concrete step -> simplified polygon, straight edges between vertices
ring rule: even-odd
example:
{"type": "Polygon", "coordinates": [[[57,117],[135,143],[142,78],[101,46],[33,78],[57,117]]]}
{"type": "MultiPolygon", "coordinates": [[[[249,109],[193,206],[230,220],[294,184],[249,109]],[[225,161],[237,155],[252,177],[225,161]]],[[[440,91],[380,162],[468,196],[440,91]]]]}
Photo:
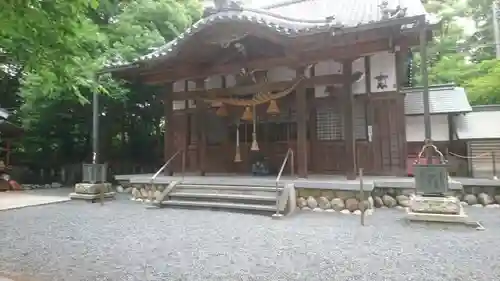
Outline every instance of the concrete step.
{"type": "Polygon", "coordinates": [[[177,191],[169,194],[169,197],[174,198],[197,198],[208,199],[223,200],[254,201],[260,201],[276,203],[276,196],[268,196],[241,194],[219,193],[205,193],[185,192],[181,192],[177,191]]]}
{"type": "Polygon", "coordinates": [[[199,200],[195,201],[179,200],[169,200],[161,202],[161,206],[174,207],[183,207],[200,208],[223,209],[241,210],[263,212],[276,212],[276,206],[272,205],[247,204],[242,203],[220,202],[203,201],[199,200]]]}

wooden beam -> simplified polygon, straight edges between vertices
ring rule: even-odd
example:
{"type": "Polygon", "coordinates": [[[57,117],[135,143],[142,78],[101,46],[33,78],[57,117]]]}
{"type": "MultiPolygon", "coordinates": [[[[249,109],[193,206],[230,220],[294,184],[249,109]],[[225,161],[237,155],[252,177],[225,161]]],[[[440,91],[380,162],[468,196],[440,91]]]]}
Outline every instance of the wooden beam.
{"type": "MultiPolygon", "coordinates": [[[[243,68],[254,70],[265,70],[279,66],[288,66],[294,68],[316,63],[328,59],[348,59],[358,57],[363,54],[384,51],[389,49],[388,38],[351,45],[319,49],[288,56],[255,60],[239,64],[233,64],[219,65],[206,68],[191,65],[189,66],[175,65],[168,69],[160,68],[155,71],[140,73],[141,79],[144,83],[152,84],[163,83],[167,81],[173,81],[217,75],[230,74],[237,73],[243,68]]],[[[406,40],[404,36],[395,42],[406,40]]]]}
{"type": "MultiPolygon", "coordinates": [[[[202,90],[204,89],[199,89],[191,91],[177,92],[172,93],[174,100],[177,100],[213,97],[247,95],[259,92],[265,92],[282,91],[293,85],[297,80],[291,81],[264,82],[246,86],[237,86],[230,88],[221,88],[202,90]]],[[[343,84],[345,77],[341,74],[329,74],[331,75],[316,76],[303,79],[297,87],[308,88],[317,86],[326,85],[343,84]]],[[[353,77],[350,82],[352,83],[353,77]]]]}
{"type": "MultiPolygon", "coordinates": [[[[346,153],[344,160],[339,159],[339,161],[346,161],[346,173],[347,179],[351,180],[356,179],[357,172],[356,161],[357,163],[356,154],[356,143],[354,125],[354,97],[352,93],[352,84],[348,83],[344,83],[342,97],[344,112],[344,137],[346,153]]],[[[352,72],[352,60],[345,60],[342,65],[343,73],[344,77],[349,77],[352,72]]]]}

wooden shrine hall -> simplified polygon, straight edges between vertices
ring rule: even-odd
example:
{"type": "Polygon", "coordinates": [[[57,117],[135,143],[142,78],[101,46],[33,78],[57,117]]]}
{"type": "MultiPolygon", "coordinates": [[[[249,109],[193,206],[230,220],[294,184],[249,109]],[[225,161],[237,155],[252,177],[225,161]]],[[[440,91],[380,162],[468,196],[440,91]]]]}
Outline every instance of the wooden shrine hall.
{"type": "Polygon", "coordinates": [[[165,124],[165,161],[180,152],[185,157],[175,157],[172,167],[173,172],[187,171],[205,173],[249,174],[254,173],[277,174],[286,156],[293,155],[293,161],[288,161],[300,177],[306,177],[310,174],[344,174],[350,179],[355,178],[359,166],[372,175],[406,175],[407,142],[406,141],[403,86],[408,82],[410,48],[417,46],[423,51],[432,36],[433,23],[419,0],[321,0],[283,1],[269,0],[267,6],[244,6],[232,1],[216,1],[213,7],[205,9],[204,16],[172,41],[133,62],[114,62],[107,68],[115,77],[164,87],[165,124]]]}

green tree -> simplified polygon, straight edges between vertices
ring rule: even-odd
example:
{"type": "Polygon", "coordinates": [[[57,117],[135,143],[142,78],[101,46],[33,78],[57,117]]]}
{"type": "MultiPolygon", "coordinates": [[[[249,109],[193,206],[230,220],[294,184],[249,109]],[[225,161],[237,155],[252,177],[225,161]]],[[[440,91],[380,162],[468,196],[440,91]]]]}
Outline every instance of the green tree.
{"type": "Polygon", "coordinates": [[[90,156],[91,106],[85,104],[95,90],[105,94],[101,98],[101,124],[102,160],[110,159],[123,161],[144,162],[160,157],[163,142],[161,123],[163,111],[159,89],[142,85],[130,84],[112,79],[109,74],[96,77],[96,72],[107,62],[115,60],[128,61],[150,52],[155,48],[171,40],[181,31],[201,16],[201,6],[197,0],[174,1],[170,0],[135,0],[129,1],[101,0],[98,7],[87,8],[85,20],[94,34],[80,34],[83,43],[88,38],[101,38],[98,44],[84,44],[86,52],[78,53],[70,57],[78,65],[63,63],[63,67],[47,69],[41,73],[34,70],[21,77],[20,98],[23,104],[18,116],[25,124],[29,130],[16,159],[43,159],[43,164],[57,166],[58,163],[79,163],[90,156]],[[56,75],[60,69],[65,70],[65,76],[56,75]],[[47,86],[47,80],[52,81],[51,86],[47,86]],[[62,79],[66,77],[73,79],[62,79]]]}

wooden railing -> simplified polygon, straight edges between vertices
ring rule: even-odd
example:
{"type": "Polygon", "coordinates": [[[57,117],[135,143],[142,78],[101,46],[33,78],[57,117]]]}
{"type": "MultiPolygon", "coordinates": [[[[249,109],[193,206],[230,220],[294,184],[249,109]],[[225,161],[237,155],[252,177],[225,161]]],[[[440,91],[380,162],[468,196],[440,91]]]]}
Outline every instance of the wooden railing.
{"type": "Polygon", "coordinates": [[[279,203],[280,198],[279,189],[279,185],[282,174],[287,163],[289,158],[290,158],[291,164],[290,162],[291,175],[293,178],[294,174],[294,165],[295,167],[294,158],[294,154],[293,149],[289,148],[282,163],[281,167],[278,174],[276,178],[276,212],[275,216],[280,216],[279,203]]]}

